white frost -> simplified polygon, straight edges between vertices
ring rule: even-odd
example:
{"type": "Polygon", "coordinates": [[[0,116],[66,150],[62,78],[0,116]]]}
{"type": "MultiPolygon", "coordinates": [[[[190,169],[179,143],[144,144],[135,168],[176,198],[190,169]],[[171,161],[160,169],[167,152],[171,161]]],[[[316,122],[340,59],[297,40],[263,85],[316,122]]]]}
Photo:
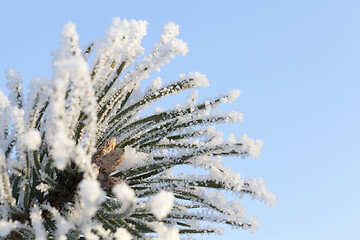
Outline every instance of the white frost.
{"type": "Polygon", "coordinates": [[[209,81],[206,75],[202,74],[198,72],[192,73],[194,72],[190,72],[188,76],[187,76],[184,74],[180,74],[179,77],[180,80],[189,79],[193,79],[193,82],[194,88],[199,87],[208,87],[209,85],[209,81]]]}
{"type": "Polygon", "coordinates": [[[160,223],[155,226],[154,227],[156,232],[157,232],[158,236],[159,237],[155,239],[157,240],[180,240],[179,229],[177,228],[170,228],[166,227],[163,223],[160,223]]]}
{"type": "Polygon", "coordinates": [[[15,222],[9,221],[9,222],[4,220],[0,220],[0,236],[5,237],[10,233],[12,229],[16,228],[17,224],[18,226],[17,222],[15,222]]]}
{"type": "Polygon", "coordinates": [[[150,199],[148,203],[151,211],[155,216],[156,218],[160,220],[167,216],[168,214],[171,210],[173,205],[174,199],[174,197],[172,193],[171,192],[161,191],[161,192],[157,194],[154,198],[150,199]]]}
{"type": "Polygon", "coordinates": [[[119,166],[117,169],[117,171],[124,171],[137,166],[144,164],[149,158],[149,154],[147,154],[143,152],[138,152],[136,149],[129,146],[127,146],[124,148],[125,152],[125,156],[124,160],[119,166]]]}
{"type": "Polygon", "coordinates": [[[135,203],[137,199],[135,194],[134,190],[124,183],[120,184],[117,184],[112,188],[112,192],[115,194],[116,198],[122,202],[122,209],[125,210],[132,207],[135,203]]]}
{"type": "Polygon", "coordinates": [[[263,144],[263,141],[261,140],[255,140],[250,138],[245,134],[237,140],[243,144],[243,148],[251,158],[255,158],[259,157],[261,153],[261,149],[263,144]]]}
{"type": "Polygon", "coordinates": [[[102,190],[98,181],[89,179],[88,180],[84,179],[86,180],[82,180],[79,185],[80,189],[80,196],[81,194],[83,200],[90,205],[93,204],[98,204],[105,200],[105,194],[103,190],[102,190]]]}
{"type": "Polygon", "coordinates": [[[64,169],[70,160],[71,155],[72,156],[74,150],[74,144],[72,140],[68,138],[64,132],[60,131],[58,131],[52,135],[48,136],[47,140],[49,141],[52,146],[53,153],[52,154],[54,158],[54,166],[60,170],[64,169]]]}
{"type": "Polygon", "coordinates": [[[43,225],[42,212],[39,208],[38,206],[34,206],[31,211],[30,217],[31,219],[31,223],[33,227],[35,230],[35,234],[36,240],[46,240],[47,238],[46,239],[47,234],[45,229],[43,225]]]}
{"type": "Polygon", "coordinates": [[[161,34],[161,38],[164,42],[165,43],[169,41],[172,38],[176,37],[179,33],[179,25],[178,25],[173,22],[169,22],[163,26],[163,33],[161,34]]]}
{"type": "Polygon", "coordinates": [[[223,103],[227,103],[230,104],[234,102],[241,94],[241,91],[237,89],[234,89],[229,92],[229,93],[226,97],[221,99],[222,104],[223,103]]]}
{"type": "Polygon", "coordinates": [[[9,81],[6,84],[6,86],[9,90],[9,99],[12,106],[18,106],[18,101],[24,102],[23,98],[22,87],[23,81],[21,76],[19,72],[9,68],[5,70],[6,75],[6,79],[9,81]]]}
{"type": "Polygon", "coordinates": [[[86,222],[89,219],[94,216],[98,208],[98,205],[105,201],[105,192],[101,189],[100,184],[97,180],[87,179],[85,179],[80,182],[79,187],[79,192],[84,205],[83,207],[82,216],[82,221],[86,222]]]}
{"type": "Polygon", "coordinates": [[[275,206],[276,202],[276,195],[268,190],[265,185],[264,179],[260,178],[254,178],[250,183],[249,189],[252,190],[257,197],[264,200],[266,204],[270,207],[275,206]]]}
{"type": "Polygon", "coordinates": [[[118,228],[114,234],[113,237],[117,240],[131,240],[132,238],[131,234],[125,229],[123,228],[118,228]]]}
{"type": "Polygon", "coordinates": [[[50,187],[49,186],[49,185],[42,183],[40,183],[40,184],[36,186],[36,189],[42,192],[44,192],[48,191],[50,187]]]}
{"type": "Polygon", "coordinates": [[[40,132],[37,130],[31,130],[29,131],[23,135],[23,141],[25,145],[26,145],[29,150],[35,150],[39,148],[41,143],[41,139],[40,132]]]}
{"type": "Polygon", "coordinates": [[[0,145],[1,147],[4,146],[5,138],[6,138],[5,134],[5,130],[7,130],[9,126],[10,116],[10,108],[9,110],[10,103],[8,99],[0,89],[0,117],[1,115],[0,122],[0,130],[1,128],[0,135],[0,145]]]}

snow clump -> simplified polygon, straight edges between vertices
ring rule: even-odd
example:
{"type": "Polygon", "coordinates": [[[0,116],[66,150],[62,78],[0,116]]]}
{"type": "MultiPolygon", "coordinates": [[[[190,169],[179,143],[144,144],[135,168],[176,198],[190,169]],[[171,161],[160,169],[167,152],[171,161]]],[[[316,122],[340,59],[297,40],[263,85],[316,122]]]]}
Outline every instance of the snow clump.
{"type": "Polygon", "coordinates": [[[39,148],[41,143],[41,139],[40,132],[37,130],[31,130],[24,134],[23,139],[24,143],[28,148],[28,149],[33,151],[39,148]]]}
{"type": "Polygon", "coordinates": [[[157,194],[154,198],[150,199],[148,203],[152,213],[156,216],[156,218],[160,220],[167,216],[170,211],[171,211],[174,200],[174,197],[172,193],[171,192],[161,191],[161,192],[157,194]]]}

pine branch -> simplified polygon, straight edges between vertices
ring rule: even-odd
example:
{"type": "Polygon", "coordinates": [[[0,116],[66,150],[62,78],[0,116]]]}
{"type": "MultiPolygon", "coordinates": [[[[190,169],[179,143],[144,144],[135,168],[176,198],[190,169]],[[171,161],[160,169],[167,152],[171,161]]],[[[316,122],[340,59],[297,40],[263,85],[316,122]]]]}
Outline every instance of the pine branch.
{"type": "Polygon", "coordinates": [[[149,115],[143,114],[149,107],[165,97],[200,87],[208,86],[208,79],[200,73],[191,73],[187,76],[179,74],[179,80],[162,85],[160,78],[156,78],[143,95],[140,91],[141,81],[179,54],[185,54],[188,50],[186,43],[177,38],[179,30],[177,25],[171,22],[165,25],[159,41],[147,56],[135,61],[144,52],[140,42],[146,32],[146,22],[122,20],[115,18],[105,37],[99,43],[92,67],[88,67],[88,58],[95,48],[94,41],[85,49],[80,48],[74,23],[64,25],[61,42],[62,46],[53,57],[53,82],[34,80],[24,107],[21,75],[13,70],[7,70],[8,87],[11,92],[8,99],[0,95],[0,113],[5,119],[0,125],[1,140],[0,167],[0,217],[2,228],[10,233],[5,239],[71,239],[75,240],[91,238],[111,239],[128,235],[136,239],[145,239],[171,231],[171,235],[186,234],[215,234],[221,231],[217,228],[202,225],[206,223],[217,223],[230,225],[234,227],[255,230],[257,221],[247,218],[241,204],[235,200],[230,202],[224,193],[231,193],[234,198],[239,199],[245,194],[264,201],[270,206],[274,204],[275,196],[266,189],[262,179],[245,180],[222,165],[220,158],[230,156],[255,157],[259,155],[262,141],[249,139],[245,134],[236,142],[232,134],[226,142],[213,125],[242,121],[242,115],[234,112],[224,113],[214,111],[220,104],[231,103],[240,95],[238,89],[216,98],[197,102],[197,92],[191,93],[186,104],[149,115]],[[172,176],[171,170],[184,165],[208,170],[210,175],[201,175],[196,171],[191,175],[172,176]]]}

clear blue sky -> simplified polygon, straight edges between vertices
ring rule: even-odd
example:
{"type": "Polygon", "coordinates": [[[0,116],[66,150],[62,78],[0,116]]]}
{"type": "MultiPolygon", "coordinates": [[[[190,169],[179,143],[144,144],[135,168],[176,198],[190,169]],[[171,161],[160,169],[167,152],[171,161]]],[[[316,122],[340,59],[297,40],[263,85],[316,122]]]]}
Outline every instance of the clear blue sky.
{"type": "MultiPolygon", "coordinates": [[[[169,21],[173,21],[180,25],[180,37],[188,43],[190,51],[186,57],[179,57],[161,70],[163,78],[173,79],[180,73],[198,71],[206,74],[210,81],[210,87],[199,94],[206,97],[238,88],[244,93],[232,108],[244,113],[244,122],[225,128],[225,132],[234,132],[239,136],[246,132],[250,137],[264,139],[263,155],[258,159],[225,159],[226,164],[246,177],[263,177],[269,189],[277,194],[277,206],[270,209],[260,202],[244,199],[248,214],[258,216],[259,228],[256,234],[241,230],[228,229],[223,237],[204,236],[197,239],[253,239],[259,240],[348,239],[360,240],[360,126],[360,2],[343,0],[273,1],[204,1],[94,1],[0,1],[0,71],[8,67],[19,70],[27,82],[34,77],[51,77],[51,50],[59,45],[61,26],[70,20],[76,24],[83,46],[93,39],[99,39],[111,22],[111,18],[116,16],[129,19],[141,19],[149,21],[148,34],[143,45],[148,48],[158,39],[162,25],[169,21]]],[[[0,74],[0,88],[4,90],[5,72],[0,74]]]]}

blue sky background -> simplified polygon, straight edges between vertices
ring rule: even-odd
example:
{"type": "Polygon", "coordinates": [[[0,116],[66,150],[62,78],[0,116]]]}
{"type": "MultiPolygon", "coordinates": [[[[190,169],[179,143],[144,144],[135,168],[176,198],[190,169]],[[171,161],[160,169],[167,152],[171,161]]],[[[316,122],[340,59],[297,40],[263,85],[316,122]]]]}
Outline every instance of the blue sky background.
{"type": "Polygon", "coordinates": [[[224,162],[245,177],[263,177],[269,189],[277,194],[277,205],[271,209],[261,202],[244,199],[248,214],[258,217],[260,227],[255,235],[247,231],[226,229],[225,236],[203,236],[196,239],[252,239],[260,240],[275,239],[279,240],[328,239],[360,239],[360,176],[360,127],[360,95],[360,2],[343,0],[281,1],[177,1],[86,1],[0,1],[0,89],[5,90],[5,69],[9,67],[19,70],[27,83],[34,77],[51,77],[51,50],[59,46],[62,25],[70,20],[76,24],[81,43],[85,45],[93,39],[100,39],[111,23],[111,18],[116,16],[129,19],[141,19],[149,21],[148,34],[143,41],[147,51],[158,38],[162,25],[169,21],[173,21],[180,25],[180,38],[188,43],[190,51],[186,57],[179,56],[170,64],[162,68],[161,76],[165,80],[175,79],[179,73],[198,71],[207,75],[210,81],[210,87],[200,92],[200,96],[210,97],[239,87],[243,94],[230,108],[244,113],[244,122],[223,128],[226,133],[234,132],[239,136],[246,132],[250,137],[264,139],[263,155],[257,159],[228,159],[224,162]]]}

